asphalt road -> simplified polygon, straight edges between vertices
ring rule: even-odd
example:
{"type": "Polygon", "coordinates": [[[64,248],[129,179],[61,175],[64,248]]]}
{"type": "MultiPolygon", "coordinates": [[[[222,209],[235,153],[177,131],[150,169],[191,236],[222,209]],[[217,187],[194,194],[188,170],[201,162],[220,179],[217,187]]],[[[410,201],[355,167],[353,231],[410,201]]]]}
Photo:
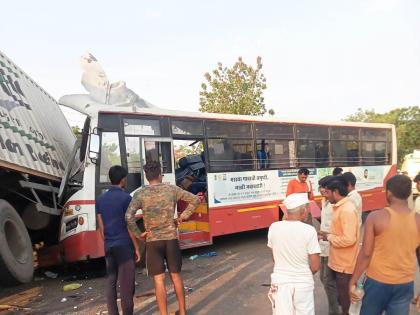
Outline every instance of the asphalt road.
{"type": "MultiPolygon", "coordinates": [[[[217,238],[213,246],[185,251],[184,256],[183,275],[186,287],[190,288],[187,297],[187,303],[190,314],[234,315],[253,314],[271,314],[271,308],[267,296],[268,287],[272,265],[271,254],[266,245],[266,236],[267,230],[262,230],[217,238]],[[192,261],[188,259],[191,255],[209,252],[216,251],[219,256],[206,258],[202,258],[192,261]]],[[[0,311],[0,315],[7,314],[107,314],[104,292],[103,262],[79,264],[50,270],[58,273],[58,279],[51,279],[40,273],[32,283],[13,288],[0,288],[0,304],[11,304],[21,307],[16,311],[0,311]],[[83,284],[81,288],[70,292],[63,292],[62,285],[74,282],[83,284]]],[[[139,270],[136,276],[135,314],[158,314],[153,293],[152,281],[139,270]]],[[[316,308],[316,314],[328,314],[325,292],[316,274],[315,304],[316,308]]],[[[168,297],[170,311],[175,311],[177,307],[175,296],[168,280],[168,297]]],[[[416,283],[416,292],[420,290],[419,279],[416,283]]],[[[413,308],[411,314],[417,314],[413,308]]]]}

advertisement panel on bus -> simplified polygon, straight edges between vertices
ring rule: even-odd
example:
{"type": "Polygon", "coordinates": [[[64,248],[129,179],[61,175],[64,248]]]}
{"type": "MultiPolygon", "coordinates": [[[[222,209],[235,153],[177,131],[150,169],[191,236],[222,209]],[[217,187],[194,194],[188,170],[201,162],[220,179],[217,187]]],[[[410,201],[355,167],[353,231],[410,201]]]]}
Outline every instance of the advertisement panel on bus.
{"type": "MultiPolygon", "coordinates": [[[[296,176],[298,169],[288,169],[286,170],[278,170],[256,171],[218,173],[208,174],[208,185],[209,207],[212,208],[251,203],[257,200],[262,202],[276,200],[280,200],[285,198],[288,182],[296,176]]],[[[361,192],[383,187],[385,177],[389,173],[391,166],[357,166],[355,167],[344,167],[344,172],[350,171],[357,177],[357,190],[361,192]]],[[[325,176],[332,174],[333,168],[309,168],[310,173],[308,178],[311,183],[315,195],[319,197],[318,186],[318,180],[325,176]]]]}

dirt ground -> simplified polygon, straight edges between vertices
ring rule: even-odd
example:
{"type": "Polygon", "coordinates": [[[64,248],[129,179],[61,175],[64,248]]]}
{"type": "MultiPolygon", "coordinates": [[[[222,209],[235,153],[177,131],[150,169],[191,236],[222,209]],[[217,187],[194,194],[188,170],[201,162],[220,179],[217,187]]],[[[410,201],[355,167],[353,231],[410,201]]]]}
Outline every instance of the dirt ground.
{"type": "MultiPolygon", "coordinates": [[[[266,238],[267,230],[262,230],[217,238],[212,246],[184,251],[183,276],[187,292],[187,302],[189,314],[235,315],[244,314],[271,314],[271,308],[267,296],[268,287],[272,266],[271,255],[266,245],[266,238]],[[189,260],[190,255],[206,253],[211,251],[216,251],[219,256],[189,260]]],[[[20,309],[13,311],[0,311],[0,315],[11,314],[106,314],[107,310],[104,292],[105,282],[103,261],[98,261],[62,267],[48,270],[58,273],[57,279],[51,279],[39,272],[32,283],[12,288],[0,288],[0,304],[16,305],[20,309]],[[79,283],[83,286],[75,291],[63,292],[63,285],[71,283],[79,283]]],[[[157,314],[152,281],[138,268],[136,276],[135,314],[157,314]]],[[[325,294],[319,278],[315,276],[316,283],[315,294],[316,314],[328,314],[325,294]]],[[[172,312],[177,309],[176,298],[168,280],[168,294],[169,307],[172,312]]],[[[416,293],[420,290],[420,279],[416,280],[416,293]]],[[[412,306],[412,314],[417,314],[412,306]]]]}

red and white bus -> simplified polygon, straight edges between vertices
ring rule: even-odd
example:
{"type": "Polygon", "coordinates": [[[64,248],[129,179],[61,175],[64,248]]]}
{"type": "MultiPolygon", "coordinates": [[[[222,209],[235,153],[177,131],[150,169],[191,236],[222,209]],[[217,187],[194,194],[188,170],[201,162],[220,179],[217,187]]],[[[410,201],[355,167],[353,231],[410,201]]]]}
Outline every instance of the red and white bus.
{"type": "MultiPolygon", "coordinates": [[[[160,161],[163,167],[164,180],[203,195],[203,202],[189,221],[180,226],[180,242],[183,249],[211,244],[214,237],[222,235],[269,227],[272,222],[279,220],[279,205],[284,197],[288,181],[294,177],[301,166],[310,169],[310,179],[316,195],[316,200],[320,200],[317,183],[320,178],[331,174],[333,168],[338,166],[355,174],[357,178],[357,188],[363,197],[363,211],[371,211],[385,206],[384,181],[396,173],[396,136],[394,125],[341,122],[292,121],[273,118],[184,112],[155,109],[142,109],[121,112],[121,107],[109,107],[90,116],[90,152],[84,162],[84,172],[69,180],[78,190],[67,201],[62,219],[60,239],[64,261],[69,262],[104,256],[103,242],[97,231],[95,199],[109,187],[108,170],[111,165],[120,164],[129,170],[127,191],[132,192],[141,186],[147,184],[142,169],[144,164],[151,159],[160,161]]],[[[179,204],[178,210],[182,211],[183,204],[179,204]]]]}

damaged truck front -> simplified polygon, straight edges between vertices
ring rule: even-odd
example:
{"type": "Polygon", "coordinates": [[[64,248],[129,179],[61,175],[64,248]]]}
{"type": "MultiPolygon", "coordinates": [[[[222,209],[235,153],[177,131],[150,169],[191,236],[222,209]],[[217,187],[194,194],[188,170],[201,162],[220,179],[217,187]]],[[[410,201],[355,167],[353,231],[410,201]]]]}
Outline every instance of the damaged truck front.
{"type": "Polygon", "coordinates": [[[0,276],[0,285],[11,285],[28,282],[32,279],[34,270],[34,254],[40,246],[53,246],[58,243],[63,200],[78,188],[78,179],[83,171],[74,163],[84,159],[84,151],[77,149],[88,135],[89,122],[87,122],[82,139],[77,140],[56,101],[8,58],[0,52],[0,276]]]}

